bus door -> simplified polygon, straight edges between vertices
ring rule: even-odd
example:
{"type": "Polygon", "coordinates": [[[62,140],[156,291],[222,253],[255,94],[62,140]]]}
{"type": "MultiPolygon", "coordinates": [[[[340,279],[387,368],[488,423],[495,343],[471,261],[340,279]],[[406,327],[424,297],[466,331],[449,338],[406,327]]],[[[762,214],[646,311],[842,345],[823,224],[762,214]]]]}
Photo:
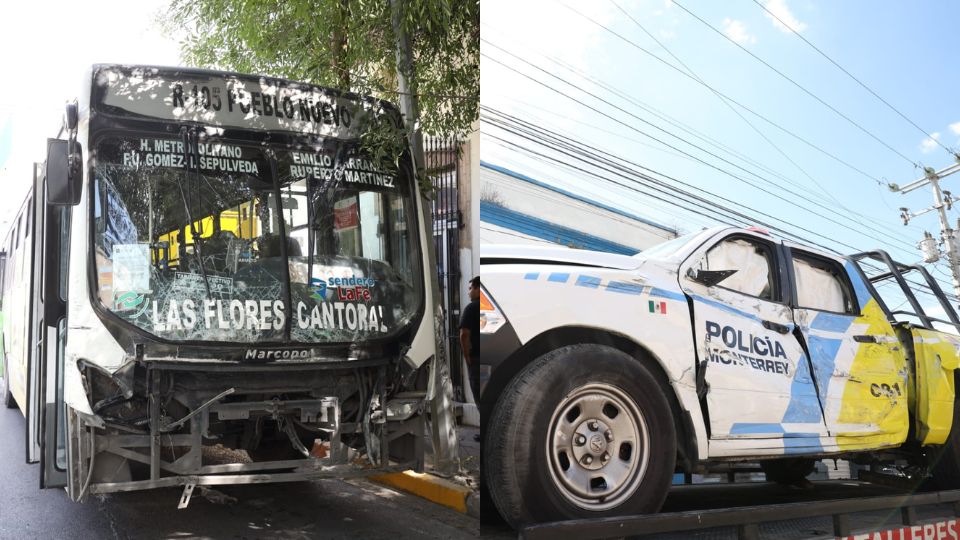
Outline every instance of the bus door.
{"type": "Polygon", "coordinates": [[[62,487],[67,484],[66,421],[63,397],[63,370],[66,329],[66,281],[69,240],[70,207],[49,205],[46,201],[46,179],[41,177],[36,186],[36,232],[39,239],[34,278],[35,283],[34,308],[37,332],[36,349],[31,368],[36,370],[39,385],[36,389],[40,404],[41,413],[31,420],[39,436],[41,475],[41,488],[62,487]]]}
{"type": "Polygon", "coordinates": [[[25,211],[26,220],[23,226],[26,231],[23,235],[24,248],[21,255],[24,259],[23,279],[28,280],[23,285],[25,289],[24,296],[26,319],[23,323],[24,331],[24,339],[23,354],[26,358],[25,365],[25,391],[26,397],[23,409],[26,419],[26,456],[28,464],[39,462],[40,444],[39,418],[41,409],[40,388],[41,384],[37,361],[37,332],[41,320],[35,300],[39,291],[38,276],[38,266],[41,262],[42,235],[37,234],[37,223],[42,222],[42,216],[38,217],[38,210],[43,208],[42,192],[37,192],[35,187],[42,184],[43,165],[35,162],[33,184],[34,190],[28,201],[25,211]]]}

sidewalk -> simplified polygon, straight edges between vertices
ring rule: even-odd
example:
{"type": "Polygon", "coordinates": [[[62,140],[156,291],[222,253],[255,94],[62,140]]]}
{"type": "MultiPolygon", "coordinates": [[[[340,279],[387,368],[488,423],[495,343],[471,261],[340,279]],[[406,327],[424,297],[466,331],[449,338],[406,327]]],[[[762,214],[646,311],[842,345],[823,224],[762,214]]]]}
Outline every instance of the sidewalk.
{"type": "Polygon", "coordinates": [[[472,479],[475,486],[479,486],[480,466],[480,442],[474,440],[474,436],[480,433],[480,429],[475,427],[461,426],[459,430],[460,452],[460,456],[462,467],[472,479]]]}
{"type": "Polygon", "coordinates": [[[420,474],[411,471],[370,477],[373,481],[411,493],[479,519],[480,515],[479,485],[480,469],[480,443],[474,440],[474,435],[479,433],[479,427],[460,426],[458,432],[461,473],[449,476],[431,472],[433,457],[432,441],[428,433],[425,437],[426,457],[426,473],[420,474]]]}
{"type": "Polygon", "coordinates": [[[480,519],[480,494],[479,490],[480,484],[481,456],[479,441],[474,440],[474,436],[480,433],[480,428],[474,427],[461,426],[459,435],[460,445],[460,455],[462,467],[467,474],[470,480],[470,486],[472,491],[467,500],[468,514],[480,519]]]}

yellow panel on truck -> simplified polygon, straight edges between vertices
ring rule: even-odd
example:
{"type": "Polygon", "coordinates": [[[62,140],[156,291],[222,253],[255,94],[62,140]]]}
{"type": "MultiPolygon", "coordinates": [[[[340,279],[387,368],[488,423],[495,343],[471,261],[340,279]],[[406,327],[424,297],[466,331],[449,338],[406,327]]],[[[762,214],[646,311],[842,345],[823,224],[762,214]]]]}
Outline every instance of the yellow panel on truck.
{"type": "Polygon", "coordinates": [[[945,444],[952,425],[955,390],[954,385],[954,370],[960,366],[960,337],[936,330],[913,327],[910,330],[915,352],[915,387],[917,391],[915,418],[917,437],[922,445],[945,444]]]}

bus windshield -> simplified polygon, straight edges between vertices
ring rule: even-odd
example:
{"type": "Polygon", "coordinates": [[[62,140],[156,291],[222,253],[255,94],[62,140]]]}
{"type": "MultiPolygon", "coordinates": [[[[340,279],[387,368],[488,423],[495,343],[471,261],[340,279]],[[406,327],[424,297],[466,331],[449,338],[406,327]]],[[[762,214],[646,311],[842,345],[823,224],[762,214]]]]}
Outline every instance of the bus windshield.
{"type": "Polygon", "coordinates": [[[265,152],[258,147],[224,142],[199,142],[185,153],[182,140],[162,137],[108,138],[98,142],[94,172],[94,251],[99,301],[109,311],[145,331],[167,340],[186,341],[337,343],[388,337],[404,328],[419,311],[423,296],[420,264],[416,246],[411,184],[402,174],[378,171],[349,144],[332,140],[318,146],[265,152]]]}

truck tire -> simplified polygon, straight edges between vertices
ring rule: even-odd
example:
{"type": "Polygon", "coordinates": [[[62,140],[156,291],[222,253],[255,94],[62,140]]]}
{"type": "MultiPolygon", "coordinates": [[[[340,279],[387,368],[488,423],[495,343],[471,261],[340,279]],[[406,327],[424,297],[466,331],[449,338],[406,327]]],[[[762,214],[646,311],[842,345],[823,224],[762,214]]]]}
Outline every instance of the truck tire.
{"type": "Polygon", "coordinates": [[[13,409],[17,407],[17,404],[10,390],[9,379],[6,360],[3,363],[3,370],[2,374],[3,378],[2,389],[2,393],[1,391],[3,401],[6,408],[13,409]]]}
{"type": "Polygon", "coordinates": [[[941,489],[960,489],[960,400],[954,400],[953,421],[950,433],[944,445],[933,447],[928,447],[928,457],[932,465],[931,469],[933,483],[941,489]]]}
{"type": "Polygon", "coordinates": [[[584,344],[564,347],[545,354],[523,369],[505,388],[484,428],[483,470],[489,481],[485,487],[501,516],[513,527],[541,521],[658,512],[665,498],[675,469],[676,439],[674,420],[664,389],[648,368],[639,360],[608,346],[584,344]]]}
{"type": "Polygon", "coordinates": [[[765,474],[768,482],[773,482],[785,485],[793,485],[803,480],[815,470],[815,460],[804,458],[784,458],[786,459],[766,460],[760,462],[761,468],[765,474]]]}

